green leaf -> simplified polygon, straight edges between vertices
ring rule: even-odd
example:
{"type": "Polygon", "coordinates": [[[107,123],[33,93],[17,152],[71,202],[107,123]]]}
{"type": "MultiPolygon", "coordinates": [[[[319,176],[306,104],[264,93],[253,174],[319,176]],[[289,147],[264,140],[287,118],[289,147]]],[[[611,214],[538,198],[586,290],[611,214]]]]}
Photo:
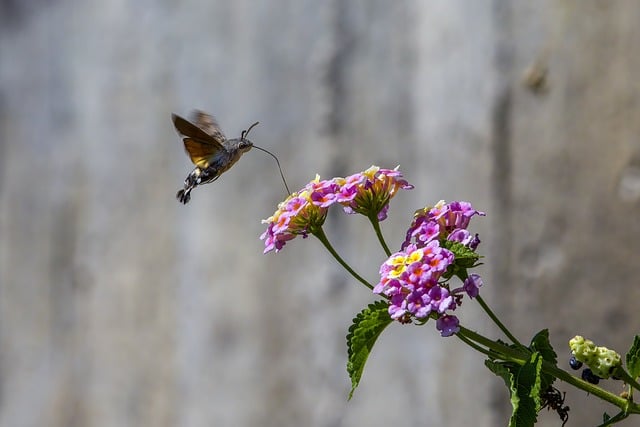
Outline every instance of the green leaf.
{"type": "MultiPolygon", "coordinates": [[[[509,427],[529,427],[534,425],[537,419],[537,414],[540,410],[541,406],[540,392],[545,389],[541,388],[542,376],[542,365],[543,357],[541,353],[537,352],[532,354],[530,359],[521,366],[517,364],[509,362],[497,362],[490,360],[485,360],[485,366],[495,374],[503,379],[508,388],[510,393],[513,410],[512,416],[510,420],[509,427]]],[[[545,336],[548,338],[546,331],[541,331],[534,339],[535,345],[545,348],[545,336]]],[[[548,353],[548,348],[544,350],[548,353]]]]}
{"type": "Polygon", "coordinates": [[[612,417],[607,412],[603,413],[603,422],[596,427],[607,427],[620,422],[621,421],[629,417],[630,413],[626,413],[622,411],[612,417]]]}
{"type": "Polygon", "coordinates": [[[514,381],[514,376],[512,372],[514,368],[503,363],[495,362],[491,360],[485,360],[485,366],[492,372],[503,379],[511,394],[511,387],[514,381]]]}
{"type": "Polygon", "coordinates": [[[627,369],[630,375],[633,379],[637,379],[640,375],[640,336],[636,335],[632,345],[626,356],[626,361],[627,369]]]}
{"type": "Polygon", "coordinates": [[[543,360],[539,353],[534,353],[531,357],[519,370],[514,382],[511,387],[511,398],[513,409],[513,413],[510,422],[509,427],[530,427],[534,425],[537,419],[537,414],[541,406],[540,392],[541,394],[541,378],[540,374],[543,360]]]}
{"type": "Polygon", "coordinates": [[[352,398],[353,394],[359,383],[364,369],[365,364],[374,345],[381,332],[393,321],[388,313],[388,303],[385,301],[379,301],[371,304],[363,310],[353,319],[353,323],[350,327],[347,337],[348,354],[347,371],[351,380],[352,385],[348,399],[352,398]]]}
{"type": "Polygon", "coordinates": [[[442,246],[454,253],[455,258],[455,262],[462,267],[469,268],[473,266],[479,259],[479,255],[474,251],[468,247],[459,242],[445,240],[442,242],[442,246]]]}
{"type": "Polygon", "coordinates": [[[479,258],[478,254],[466,246],[459,242],[444,240],[441,242],[441,246],[453,252],[455,259],[454,264],[449,267],[443,276],[446,280],[447,279],[456,275],[460,276],[463,281],[466,277],[466,269],[475,266],[479,258]]]}
{"type": "MultiPolygon", "coordinates": [[[[543,360],[555,366],[557,365],[557,355],[550,343],[548,329],[543,329],[534,336],[531,342],[531,346],[530,348],[532,352],[538,352],[542,356],[543,360]]],[[[555,380],[554,375],[543,373],[541,375],[541,390],[547,390],[552,385],[555,380]]]]}

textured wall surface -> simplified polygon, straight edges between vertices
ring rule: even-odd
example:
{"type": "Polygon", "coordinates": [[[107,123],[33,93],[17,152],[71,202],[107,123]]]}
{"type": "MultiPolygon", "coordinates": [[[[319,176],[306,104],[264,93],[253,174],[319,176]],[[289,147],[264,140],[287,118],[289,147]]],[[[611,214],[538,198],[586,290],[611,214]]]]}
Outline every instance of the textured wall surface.
{"type": "MultiPolygon", "coordinates": [[[[633,2],[563,1],[530,2],[499,0],[433,2],[411,1],[124,1],[0,1],[0,426],[218,426],[505,425],[510,411],[502,382],[484,369],[482,358],[455,339],[441,339],[433,328],[391,325],[378,341],[353,400],[348,402],[345,335],[353,315],[375,298],[340,268],[314,239],[292,241],[281,253],[262,256],[261,219],[269,216],[284,194],[273,159],[254,149],[213,185],[195,189],[190,205],[180,206],[173,197],[191,167],[170,121],[170,112],[186,114],[194,107],[214,113],[230,138],[258,119],[251,140],[278,154],[291,187],[300,188],[318,172],[324,177],[355,173],[374,163],[388,168],[399,165],[416,189],[396,196],[382,229],[393,247],[399,246],[414,209],[443,200],[466,199],[489,214],[473,224],[483,241],[485,298],[524,341],[547,326],[562,361],[568,339],[579,333],[623,352],[638,329],[640,202],[640,6],[633,2]]],[[[365,220],[335,213],[325,226],[332,243],[365,277],[374,282],[384,255],[365,220]]],[[[607,406],[588,402],[581,392],[566,395],[572,412],[568,426],[594,425],[607,406]]],[[[489,321],[472,302],[459,311],[464,325],[498,338],[489,321]]],[[[559,425],[558,419],[544,411],[540,425],[559,425]]]]}

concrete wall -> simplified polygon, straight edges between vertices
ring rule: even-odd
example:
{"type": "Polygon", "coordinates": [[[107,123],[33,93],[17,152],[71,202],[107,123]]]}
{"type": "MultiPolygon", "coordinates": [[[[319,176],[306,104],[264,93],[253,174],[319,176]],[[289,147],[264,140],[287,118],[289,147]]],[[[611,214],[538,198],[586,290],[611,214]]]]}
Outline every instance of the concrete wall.
{"type": "MultiPolygon", "coordinates": [[[[502,382],[484,369],[481,357],[454,339],[441,339],[430,324],[423,328],[393,325],[381,336],[353,400],[345,402],[349,387],[344,336],[354,314],[375,298],[345,273],[314,239],[293,241],[279,254],[262,256],[260,219],[268,217],[284,194],[273,160],[254,150],[215,184],[195,190],[191,204],[181,207],[173,197],[191,167],[168,117],[199,108],[215,113],[229,137],[260,119],[251,139],[279,156],[291,187],[300,188],[318,172],[324,177],[349,174],[377,164],[391,168],[399,164],[416,189],[396,197],[383,231],[394,247],[399,245],[413,210],[441,199],[467,199],[489,215],[473,224],[483,239],[485,298],[524,341],[546,326],[562,360],[567,358],[566,340],[579,333],[623,352],[638,329],[638,285],[640,170],[639,6],[634,2],[562,1],[297,1],[173,2],[79,1],[0,1],[0,426],[216,426],[505,425],[510,410],[502,382]]],[[[367,278],[374,282],[383,254],[364,219],[335,214],[325,228],[336,248],[367,278]]],[[[570,425],[594,425],[608,406],[588,402],[581,392],[569,392],[570,425]]],[[[466,327],[499,336],[474,304],[464,305],[460,313],[466,327]]],[[[541,425],[560,425],[554,414],[541,414],[541,425]]]]}

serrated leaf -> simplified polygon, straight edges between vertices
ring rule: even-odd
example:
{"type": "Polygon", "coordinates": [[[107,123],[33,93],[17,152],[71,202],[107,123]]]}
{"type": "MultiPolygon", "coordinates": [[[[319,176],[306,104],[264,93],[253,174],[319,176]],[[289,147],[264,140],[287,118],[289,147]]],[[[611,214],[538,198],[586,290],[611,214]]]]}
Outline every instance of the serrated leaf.
{"type": "Polygon", "coordinates": [[[352,398],[353,394],[359,383],[364,369],[365,364],[374,345],[377,339],[382,332],[392,321],[388,311],[388,303],[384,301],[379,301],[371,304],[363,310],[353,319],[353,323],[350,327],[347,337],[348,354],[347,371],[351,380],[352,385],[348,399],[352,398]]]}
{"type": "Polygon", "coordinates": [[[485,366],[492,372],[497,376],[501,377],[504,381],[511,394],[511,387],[513,383],[513,378],[514,376],[512,372],[513,367],[507,367],[505,364],[496,362],[489,360],[485,360],[485,366]]]}
{"type": "Polygon", "coordinates": [[[509,427],[530,427],[534,425],[537,419],[537,414],[541,406],[540,391],[541,380],[540,375],[542,364],[542,356],[538,353],[534,353],[531,357],[519,370],[511,389],[511,400],[513,408],[513,413],[510,422],[509,427]]]}
{"type": "Polygon", "coordinates": [[[637,379],[640,374],[640,336],[636,335],[634,339],[633,343],[630,349],[626,355],[626,363],[627,369],[630,375],[633,379],[637,379]]]}
{"type": "Polygon", "coordinates": [[[468,277],[467,269],[475,266],[480,256],[475,252],[461,243],[447,240],[441,240],[441,246],[451,251],[454,255],[455,259],[453,264],[449,265],[446,271],[441,275],[445,279],[449,279],[454,276],[458,277],[463,281],[468,277]]]}
{"type": "MultiPolygon", "coordinates": [[[[548,329],[543,329],[534,336],[531,342],[531,351],[540,353],[543,360],[555,366],[557,365],[557,355],[550,343],[548,329]]],[[[543,373],[541,375],[541,390],[547,390],[549,386],[551,386],[555,380],[554,375],[543,373]]]]}
{"type": "Polygon", "coordinates": [[[442,242],[442,246],[447,249],[454,253],[455,259],[455,264],[462,268],[469,268],[473,266],[479,259],[479,255],[474,251],[468,247],[459,242],[446,240],[442,242]]]}
{"type": "Polygon", "coordinates": [[[630,413],[626,413],[622,411],[613,416],[611,416],[606,412],[603,413],[603,422],[596,427],[607,427],[616,424],[621,421],[629,417],[630,413]]]}

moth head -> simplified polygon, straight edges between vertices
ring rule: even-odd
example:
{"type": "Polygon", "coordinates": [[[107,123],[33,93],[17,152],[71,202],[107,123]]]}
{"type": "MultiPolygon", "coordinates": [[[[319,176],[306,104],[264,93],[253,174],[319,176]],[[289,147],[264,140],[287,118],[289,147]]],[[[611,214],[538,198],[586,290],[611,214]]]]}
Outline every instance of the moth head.
{"type": "Polygon", "coordinates": [[[253,147],[253,143],[249,140],[248,141],[247,137],[252,128],[259,124],[259,122],[256,122],[250,126],[247,130],[243,130],[241,134],[240,141],[238,145],[238,149],[243,153],[248,151],[253,147]]]}
{"type": "Polygon", "coordinates": [[[248,151],[253,147],[253,143],[249,140],[245,138],[241,138],[238,144],[238,147],[239,151],[243,153],[248,151]]]}

